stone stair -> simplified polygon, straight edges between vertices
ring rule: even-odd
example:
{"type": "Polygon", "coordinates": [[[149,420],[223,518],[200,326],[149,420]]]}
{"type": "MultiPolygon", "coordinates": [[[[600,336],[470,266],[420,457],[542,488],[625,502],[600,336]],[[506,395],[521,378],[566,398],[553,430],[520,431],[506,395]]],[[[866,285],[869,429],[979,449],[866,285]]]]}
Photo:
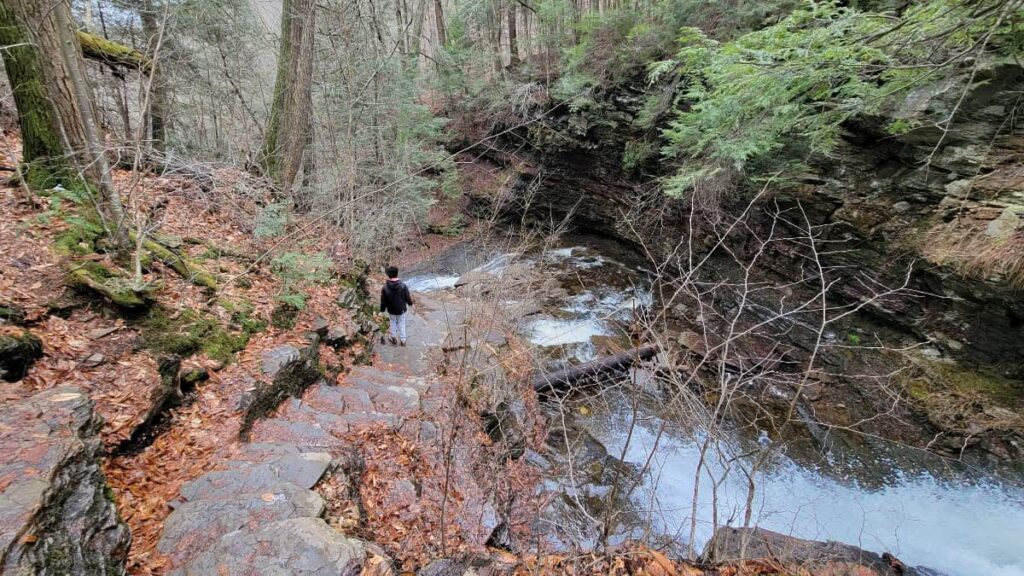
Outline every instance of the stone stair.
{"type": "Polygon", "coordinates": [[[323,452],[302,452],[294,444],[246,444],[235,454],[224,452],[224,468],[207,473],[183,486],[180,491],[181,501],[173,504],[174,510],[165,522],[157,550],[169,557],[172,575],[239,574],[359,574],[369,554],[376,554],[376,548],[359,540],[346,537],[329,527],[322,518],[325,508],[324,500],[311,489],[331,466],[331,455],[323,452]]]}

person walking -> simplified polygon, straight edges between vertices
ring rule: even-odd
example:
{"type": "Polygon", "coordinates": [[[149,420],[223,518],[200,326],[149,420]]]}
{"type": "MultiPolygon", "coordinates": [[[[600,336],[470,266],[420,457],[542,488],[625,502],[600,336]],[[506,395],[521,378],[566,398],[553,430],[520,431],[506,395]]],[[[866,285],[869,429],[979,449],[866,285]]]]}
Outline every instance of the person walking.
{"type": "Polygon", "coordinates": [[[387,266],[386,273],[388,278],[381,290],[380,312],[388,312],[390,318],[389,331],[390,343],[405,346],[407,341],[406,328],[406,312],[414,303],[408,288],[398,277],[398,268],[394,266],[387,266]]]}

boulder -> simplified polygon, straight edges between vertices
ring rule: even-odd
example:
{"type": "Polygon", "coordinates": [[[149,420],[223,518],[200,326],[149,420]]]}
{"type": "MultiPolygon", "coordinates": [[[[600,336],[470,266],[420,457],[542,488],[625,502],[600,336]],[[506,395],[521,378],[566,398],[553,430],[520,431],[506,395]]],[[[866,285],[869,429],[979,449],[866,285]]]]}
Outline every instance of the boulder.
{"type": "Polygon", "coordinates": [[[121,575],[132,535],[119,517],[99,463],[101,444],[97,435],[102,423],[85,392],[75,387],[58,387],[0,407],[0,507],[0,574],[121,575]]]}
{"type": "Polygon", "coordinates": [[[290,397],[299,397],[312,384],[322,379],[322,372],[319,361],[319,338],[314,332],[308,344],[301,348],[289,345],[280,346],[266,353],[263,358],[262,366],[263,372],[273,378],[271,382],[257,382],[255,389],[250,392],[244,404],[243,420],[239,435],[241,439],[247,440],[253,424],[274,410],[281,402],[290,397]]]}
{"type": "Polygon", "coordinates": [[[179,576],[206,576],[214,574],[222,576],[249,576],[256,573],[265,576],[355,576],[360,574],[371,550],[361,541],[345,537],[331,528],[321,518],[296,518],[265,524],[228,533],[207,551],[198,556],[184,567],[170,573],[179,576]]]}

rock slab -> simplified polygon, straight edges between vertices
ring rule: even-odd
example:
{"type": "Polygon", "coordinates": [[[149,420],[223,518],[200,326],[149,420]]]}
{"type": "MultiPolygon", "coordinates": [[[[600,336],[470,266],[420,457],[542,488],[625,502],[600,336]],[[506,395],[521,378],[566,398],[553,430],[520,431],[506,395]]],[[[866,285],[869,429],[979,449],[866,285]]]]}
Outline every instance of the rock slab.
{"type": "Polygon", "coordinates": [[[129,530],[118,515],[99,464],[101,445],[98,435],[102,420],[94,413],[91,400],[82,390],[72,387],[58,387],[19,401],[0,406],[0,502],[0,574],[122,575],[131,538],[129,530]]]}

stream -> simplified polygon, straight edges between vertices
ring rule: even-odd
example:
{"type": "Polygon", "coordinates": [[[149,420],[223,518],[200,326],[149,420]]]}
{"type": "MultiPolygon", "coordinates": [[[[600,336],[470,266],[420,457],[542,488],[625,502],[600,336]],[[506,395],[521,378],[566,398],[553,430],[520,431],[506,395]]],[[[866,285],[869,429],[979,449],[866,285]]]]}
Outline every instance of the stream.
{"type": "MultiPolygon", "coordinates": [[[[1024,488],[990,471],[968,469],[922,452],[896,448],[877,448],[876,460],[868,464],[836,447],[826,453],[786,446],[771,451],[757,475],[751,525],[806,539],[839,541],[879,553],[888,552],[927,574],[954,576],[1024,576],[1024,488]]],[[[616,539],[648,537],[673,542],[684,552],[691,537],[698,552],[712,535],[715,510],[720,524],[742,525],[748,485],[746,476],[735,469],[723,475],[728,458],[707,458],[699,482],[695,477],[705,431],[685,424],[680,414],[665,414],[665,404],[649,386],[636,408],[621,390],[599,392],[574,400],[573,419],[616,456],[640,469],[650,459],[649,470],[632,494],[616,539]],[[712,497],[712,478],[724,477],[712,497]]],[[[560,247],[516,259],[504,253],[477,254],[411,275],[406,282],[417,291],[447,290],[456,286],[467,270],[499,276],[514,261],[539,269],[559,281],[564,290],[559,298],[546,300],[538,313],[521,318],[519,334],[534,345],[545,367],[558,368],[630,346],[626,331],[635,309],[652,305],[643,268],[629,252],[608,241],[585,237],[567,238],[560,247]]],[[[729,445],[722,451],[740,459],[758,458],[756,439],[737,433],[723,441],[729,445]]]]}

